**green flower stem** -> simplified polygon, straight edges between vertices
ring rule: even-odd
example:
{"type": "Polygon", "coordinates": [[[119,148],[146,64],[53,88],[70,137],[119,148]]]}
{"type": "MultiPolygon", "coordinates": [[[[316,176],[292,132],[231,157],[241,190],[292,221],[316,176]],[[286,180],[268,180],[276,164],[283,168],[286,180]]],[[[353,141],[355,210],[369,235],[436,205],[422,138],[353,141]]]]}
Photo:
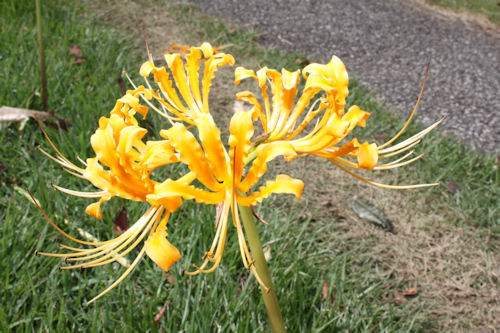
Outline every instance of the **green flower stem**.
{"type": "Polygon", "coordinates": [[[250,249],[254,262],[255,267],[264,284],[270,289],[268,291],[261,286],[261,291],[268,315],[272,330],[274,333],[281,332],[285,332],[284,322],[281,314],[277,297],[274,289],[269,271],[262,247],[257,230],[254,218],[250,207],[240,206],[240,213],[250,249]]]}

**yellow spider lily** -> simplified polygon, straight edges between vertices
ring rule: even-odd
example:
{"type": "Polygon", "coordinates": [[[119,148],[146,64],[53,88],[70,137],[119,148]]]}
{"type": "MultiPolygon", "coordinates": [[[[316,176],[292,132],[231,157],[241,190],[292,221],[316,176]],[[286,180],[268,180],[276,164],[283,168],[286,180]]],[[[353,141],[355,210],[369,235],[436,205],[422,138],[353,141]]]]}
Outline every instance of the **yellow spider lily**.
{"type": "Polygon", "coordinates": [[[235,85],[245,78],[252,78],[257,81],[262,93],[264,108],[253,92],[243,91],[237,94],[238,99],[252,104],[252,112],[255,118],[259,118],[264,132],[260,137],[259,142],[271,142],[277,140],[284,140],[291,143],[298,154],[310,154],[325,158],[352,176],[376,186],[397,189],[404,189],[438,185],[436,184],[426,184],[395,186],[377,183],[356,174],[346,168],[383,170],[395,168],[409,164],[422,157],[423,154],[410,159],[413,151],[396,160],[378,165],[379,160],[397,155],[407,151],[419,143],[424,136],[441,123],[444,118],[408,139],[389,147],[404,131],[415,114],[425,86],[425,80],[415,107],[406,123],[397,135],[381,146],[367,142],[361,143],[355,138],[337,147],[356,126],[364,127],[370,114],[354,105],[344,112],[348,90],[348,74],[342,61],[334,55],[328,64],[310,64],[303,69],[303,75],[306,80],[302,94],[294,106],[294,101],[297,94],[297,86],[300,81],[300,71],[290,72],[284,69],[280,72],[264,67],[256,72],[238,66],[235,71],[235,85]],[[268,83],[271,87],[272,97],[272,106],[267,92],[268,83]],[[356,163],[342,157],[343,155],[358,159],[356,163]],[[309,106],[316,96],[316,101],[309,106]],[[316,125],[311,124],[316,118],[316,125]]]}
{"type": "MultiPolygon", "coordinates": [[[[102,216],[100,204],[116,196],[135,201],[148,201],[147,195],[153,193],[155,187],[158,183],[150,178],[151,173],[158,167],[178,161],[173,148],[167,141],[149,141],[145,143],[141,140],[148,130],[139,126],[134,116],[135,112],[140,112],[145,116],[148,109],[139,104],[137,96],[144,94],[144,89],[140,88],[129,92],[125,96],[118,100],[109,118],[103,117],[99,120],[99,127],[91,138],[91,144],[96,154],[96,158],[90,158],[83,162],[85,168],[78,167],[61,154],[46,135],[56,154],[56,158],[42,150],[42,152],[63,166],[65,170],[78,177],[86,179],[102,191],[98,192],[81,192],[54,186],[57,189],[68,194],[88,198],[101,198],[97,202],[90,204],[85,212],[101,220],[102,216]]],[[[52,225],[66,237],[79,244],[91,246],[88,250],[61,245],[65,249],[72,251],[68,253],[53,253],[37,252],[42,255],[65,258],[66,263],[79,262],[78,264],[62,266],[61,269],[96,267],[118,260],[131,251],[150,233],[136,259],[118,279],[105,290],[89,302],[93,302],[117,285],[132,271],[145,253],[164,270],[168,270],[172,264],[181,257],[179,251],[167,241],[166,226],[170,213],[176,210],[182,203],[181,196],[172,196],[160,205],[152,205],[137,222],[122,234],[111,240],[100,242],[83,241],[70,236],[58,227],[42,212],[52,225]]]]}
{"type": "Polygon", "coordinates": [[[67,234],[57,226],[42,212],[52,225],[70,240],[93,248],[83,249],[61,245],[71,253],[38,253],[44,255],[65,258],[67,263],[77,260],[78,264],[60,267],[64,269],[100,266],[118,260],[138,245],[149,234],[139,254],[124,274],[105,290],[89,302],[93,302],[117,285],[131,272],[145,253],[161,268],[166,271],[181,257],[179,251],[166,240],[166,226],[170,213],[176,210],[182,203],[181,199],[195,199],[199,202],[220,205],[222,210],[217,222],[217,228],[212,246],[206,254],[204,263],[192,274],[212,272],[220,262],[224,248],[230,212],[236,228],[244,266],[253,271],[258,281],[265,287],[256,271],[246,243],[239,217],[238,205],[250,206],[261,201],[272,193],[290,193],[300,198],[303,182],[284,175],[278,175],[274,181],[269,181],[256,192],[245,195],[257,182],[267,169],[267,162],[281,155],[291,158],[296,155],[291,143],[275,141],[254,147],[251,141],[254,131],[250,113],[238,112],[233,116],[230,127],[229,152],[225,149],[208,107],[208,94],[214,72],[220,66],[234,63],[232,56],[213,52],[210,44],[206,43],[198,48],[191,48],[184,70],[180,54],[167,54],[165,58],[176,84],[175,89],[165,68],[155,67],[150,60],[141,66],[141,74],[146,77],[152,73],[160,88],[163,98],[153,91],[146,80],[147,87],[135,87],[118,100],[109,117],[102,117],[99,121],[99,127],[90,139],[97,157],[82,162],[86,168],[78,167],[63,156],[46,136],[56,153],[56,157],[41,151],[74,175],[88,180],[102,191],[87,193],[54,186],[59,190],[68,194],[100,200],[87,206],[86,212],[98,219],[102,218],[101,204],[115,196],[131,200],[148,202],[151,206],[141,218],[126,232],[111,240],[102,242],[92,242],[79,240],[67,234]],[[138,125],[135,114],[147,115],[148,108],[140,103],[141,99],[171,122],[172,128],[159,132],[167,140],[142,142],[147,130],[138,125]],[[186,164],[191,171],[177,180],[168,179],[161,183],[155,181],[150,178],[152,172],[160,166],[179,162],[186,164]],[[193,125],[198,130],[201,146],[193,135],[180,121],[193,125]],[[198,71],[201,59],[205,59],[201,92],[199,88],[198,71]],[[196,188],[190,185],[196,178],[206,189],[196,188]],[[161,111],[152,104],[152,100],[158,101],[161,106],[161,111]],[[253,161],[246,174],[243,178],[245,165],[253,161]],[[181,103],[178,90],[185,103],[181,103]]]}
{"type": "Polygon", "coordinates": [[[265,68],[255,72],[240,67],[235,70],[235,84],[250,76],[258,82],[264,99],[264,108],[251,92],[240,92],[237,97],[252,104],[254,108],[250,112],[237,111],[230,121],[228,150],[221,141],[221,134],[210,113],[208,100],[210,87],[215,71],[221,66],[235,64],[232,55],[216,52],[207,42],[198,47],[191,47],[184,63],[180,53],[165,54],[165,60],[168,68],[155,66],[151,58],[141,66],[140,73],[144,78],[146,87],[136,86],[117,101],[109,116],[99,119],[99,127],[90,139],[97,157],[81,161],[84,167],[77,166],[64,157],[47,137],[56,154],[55,158],[42,150],[42,152],[63,166],[69,173],[88,180],[101,191],[82,192],[55,186],[60,191],[81,197],[100,199],[87,207],[86,212],[98,219],[102,219],[101,204],[115,196],[148,203],[150,207],[130,229],[113,239],[101,242],[82,241],[72,237],[58,227],[42,212],[52,225],[70,240],[92,248],[84,249],[61,245],[70,253],[39,253],[45,255],[65,258],[67,263],[80,262],[60,268],[79,268],[100,266],[120,259],[144,240],[144,245],[135,260],[119,278],[105,290],[89,302],[93,302],[117,285],[133,270],[145,253],[161,268],[166,271],[181,257],[180,253],[166,238],[167,223],[171,213],[180,207],[183,199],[218,206],[215,235],[201,265],[188,274],[209,273],[215,270],[221,261],[226,241],[230,214],[234,225],[244,266],[252,271],[263,288],[268,288],[259,276],[248,248],[240,219],[238,207],[255,205],[273,193],[286,193],[294,195],[300,200],[304,182],[281,174],[257,190],[251,191],[266,171],[268,162],[279,156],[290,160],[303,153],[326,158],[349,174],[375,185],[392,188],[410,188],[433,185],[390,186],[371,182],[347,169],[389,169],[408,164],[421,157],[408,159],[412,152],[389,163],[378,164],[379,159],[391,157],[405,152],[417,144],[438,122],[412,137],[397,144],[391,145],[407,127],[417,108],[418,102],[403,129],[393,138],[381,146],[369,142],[359,143],[356,138],[337,147],[356,126],[364,127],[370,114],[354,106],[344,113],[347,95],[348,75],[341,60],[335,56],[328,64],[312,64],[304,68],[303,75],[306,80],[302,94],[295,103],[300,72],[277,71],[265,68]],[[139,126],[135,116],[137,112],[145,118],[150,107],[168,120],[172,127],[159,131],[164,140],[143,142],[147,130],[139,126]],[[184,163],[190,171],[178,179],[167,179],[161,182],[151,179],[152,173],[159,167],[175,163],[184,163]],[[254,121],[259,117],[264,133],[254,139],[254,121]],[[155,92],[147,78],[152,75],[159,88],[155,92]],[[271,83],[272,107],[267,92],[267,83],[271,83]],[[306,110],[311,101],[321,94],[319,98],[306,110]],[[347,160],[345,156],[357,159],[357,163],[347,160]],[[188,129],[197,129],[194,135],[188,129]],[[200,67],[204,75],[200,80],[200,67]]]}
{"type": "Polygon", "coordinates": [[[246,176],[242,176],[252,145],[251,141],[254,131],[251,113],[241,111],[234,114],[230,124],[229,153],[221,142],[220,134],[210,114],[201,115],[195,121],[201,145],[192,133],[181,123],[177,123],[168,130],[163,130],[159,133],[170,142],[179,154],[180,161],[188,166],[190,172],[184,177],[189,177],[194,180],[195,176],[206,189],[196,187],[181,181],[169,179],[162,183],[156,185],[154,193],[147,196],[148,200],[158,205],[162,205],[173,196],[179,195],[186,199],[194,199],[200,203],[219,205],[221,210],[217,220],[215,236],[210,249],[206,252],[204,262],[194,271],[186,274],[209,273],[216,269],[221,260],[225,244],[230,213],[237,232],[238,240],[243,263],[247,269],[251,269],[261,285],[265,286],[256,271],[248,249],[239,216],[238,205],[250,206],[260,202],[272,193],[287,193],[294,194],[299,200],[303,186],[303,182],[284,175],[278,175],[274,181],[269,181],[257,191],[247,196],[245,195],[257,182],[267,169],[267,162],[281,155],[291,157],[296,154],[291,144],[287,142],[279,141],[262,144],[256,148],[256,157],[247,172],[246,176]]]}

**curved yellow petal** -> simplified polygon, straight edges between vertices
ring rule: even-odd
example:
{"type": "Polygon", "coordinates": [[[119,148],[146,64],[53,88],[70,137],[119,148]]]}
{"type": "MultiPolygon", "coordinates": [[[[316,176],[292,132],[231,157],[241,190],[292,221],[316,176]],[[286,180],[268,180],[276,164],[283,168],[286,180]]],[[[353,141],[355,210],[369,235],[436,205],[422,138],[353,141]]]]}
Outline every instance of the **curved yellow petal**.
{"type": "Polygon", "coordinates": [[[252,70],[247,69],[243,67],[237,67],[235,70],[235,77],[234,84],[237,85],[243,80],[248,78],[251,77],[257,80],[257,78],[254,71],[252,70]]]}
{"type": "Polygon", "coordinates": [[[141,65],[139,72],[140,75],[144,77],[149,77],[150,73],[155,69],[155,67],[149,60],[141,65]]]}
{"type": "Polygon", "coordinates": [[[291,72],[283,68],[281,74],[282,75],[283,87],[286,90],[290,90],[295,89],[300,80],[300,70],[297,70],[293,72],[291,72]]]}
{"type": "Polygon", "coordinates": [[[103,196],[99,201],[91,204],[87,206],[85,211],[87,214],[92,216],[100,220],[102,219],[102,213],[100,209],[100,205],[104,202],[109,200],[110,198],[111,200],[111,196],[103,196]]]}
{"type": "Polygon", "coordinates": [[[196,173],[197,177],[203,185],[210,189],[214,190],[221,187],[220,185],[212,174],[210,166],[205,155],[198,142],[192,133],[188,131],[184,125],[176,122],[170,129],[160,131],[160,135],[168,139],[180,156],[180,160],[189,167],[190,170],[196,173]]]}
{"type": "Polygon", "coordinates": [[[136,112],[140,113],[145,119],[146,116],[148,111],[148,107],[145,106],[140,104],[139,98],[133,95],[129,92],[127,92],[127,94],[121,97],[118,101],[119,101],[128,105],[132,109],[136,112]]]}
{"type": "Polygon", "coordinates": [[[338,110],[343,110],[348,92],[348,84],[349,78],[344,63],[336,56],[333,55],[329,63],[325,65],[321,64],[310,64],[303,69],[303,73],[306,80],[305,89],[312,86],[320,87],[327,91],[331,91],[335,93],[335,105],[338,110]]]}
{"type": "Polygon", "coordinates": [[[178,116],[184,115],[189,116],[190,112],[188,110],[181,101],[174,87],[172,82],[169,77],[169,73],[167,72],[165,66],[160,68],[156,68],[153,70],[154,76],[154,80],[159,86],[164,96],[170,104],[163,102],[164,105],[172,112],[178,116]],[[176,112],[179,110],[180,114],[176,112]]]}
{"type": "Polygon", "coordinates": [[[237,194],[237,200],[238,204],[245,206],[255,205],[256,203],[260,202],[266,198],[273,193],[283,193],[292,194],[296,196],[298,200],[300,200],[304,184],[301,180],[294,179],[286,175],[278,175],[275,181],[267,181],[265,186],[260,187],[259,191],[245,197],[237,194]]]}
{"type": "Polygon", "coordinates": [[[180,54],[165,54],[165,57],[167,64],[171,71],[175,81],[178,90],[183,98],[186,102],[189,108],[189,113],[193,118],[197,116],[201,111],[194,99],[192,94],[188,80],[180,54]]]}
{"type": "Polygon", "coordinates": [[[354,139],[346,143],[341,147],[330,147],[315,154],[316,156],[325,158],[329,159],[333,158],[347,155],[352,153],[357,150],[360,145],[357,139],[355,137],[354,139]]]}
{"type": "Polygon", "coordinates": [[[358,161],[358,167],[365,169],[373,169],[376,165],[378,161],[378,152],[377,145],[374,143],[371,144],[367,142],[360,145],[359,150],[357,155],[358,161]]]}
{"type": "Polygon", "coordinates": [[[206,42],[205,42],[198,48],[203,52],[203,56],[206,58],[212,57],[215,52],[214,48],[212,47],[210,43],[206,42]]]}
{"type": "Polygon", "coordinates": [[[166,223],[168,219],[168,212],[156,229],[150,235],[144,244],[144,248],[146,253],[152,261],[156,263],[163,271],[168,271],[172,265],[182,257],[178,249],[174,246],[167,240],[166,223]]]}
{"type": "Polygon", "coordinates": [[[141,154],[137,149],[145,144],[141,141],[143,137],[147,132],[147,130],[138,126],[128,126],[120,131],[120,138],[116,147],[119,158],[120,165],[129,169],[133,174],[137,175],[141,172],[138,170],[144,167],[135,162],[140,159],[141,154]]]}
{"type": "Polygon", "coordinates": [[[301,123],[297,128],[290,132],[290,131],[296,124],[301,115],[309,104],[311,100],[321,89],[316,87],[311,87],[313,88],[305,89],[290,114],[285,125],[286,132],[285,132],[287,140],[291,139],[298,135],[309,123],[324,107],[322,103],[316,111],[309,112],[309,114],[303,119],[301,123]]]}
{"type": "Polygon", "coordinates": [[[204,112],[209,113],[208,97],[211,84],[214,74],[218,67],[225,66],[226,64],[233,65],[235,61],[232,55],[223,53],[219,53],[210,57],[205,63],[204,72],[202,81],[203,91],[203,108],[204,112]]]}
{"type": "Polygon", "coordinates": [[[179,161],[178,157],[175,155],[174,148],[168,140],[162,140],[160,141],[148,141],[146,144],[146,148],[140,158],[140,162],[149,170],[153,170],[164,165],[174,163],[179,161]]]}
{"type": "Polygon", "coordinates": [[[221,134],[210,114],[206,114],[196,119],[196,123],[199,133],[200,140],[203,146],[206,157],[210,166],[219,182],[228,181],[228,172],[227,167],[229,158],[220,137],[221,134]]]}
{"type": "Polygon", "coordinates": [[[185,199],[190,200],[194,199],[198,202],[209,204],[216,204],[223,201],[225,197],[225,191],[209,192],[204,190],[198,189],[193,186],[177,181],[168,178],[166,181],[155,186],[154,193],[147,195],[148,202],[154,205],[164,205],[168,203],[168,200],[180,196],[185,199]]]}
{"type": "Polygon", "coordinates": [[[252,115],[250,112],[238,111],[233,116],[230,123],[230,133],[229,142],[230,150],[229,155],[232,162],[232,167],[235,186],[237,186],[241,179],[244,166],[244,162],[247,157],[252,144],[250,140],[254,133],[254,129],[252,119],[252,115]]]}
{"type": "Polygon", "coordinates": [[[254,94],[248,91],[243,91],[236,94],[236,96],[239,101],[244,101],[249,103],[253,105],[253,107],[251,111],[250,112],[252,113],[252,117],[255,121],[258,117],[260,117],[263,127],[263,128],[267,128],[267,119],[263,112],[262,111],[262,106],[259,102],[254,94]]]}
{"type": "Polygon", "coordinates": [[[246,193],[258,180],[267,170],[267,162],[268,162],[279,156],[285,156],[290,158],[296,156],[296,153],[293,147],[289,142],[283,141],[277,141],[258,146],[257,151],[257,156],[252,165],[248,171],[246,176],[243,181],[239,184],[238,188],[241,192],[246,193]]]}
{"type": "Polygon", "coordinates": [[[152,191],[153,183],[145,181],[142,182],[132,181],[127,178],[126,174],[122,173],[117,175],[108,170],[104,170],[96,158],[91,158],[87,159],[87,166],[83,175],[88,180],[96,187],[106,191],[113,195],[119,196],[126,199],[137,201],[144,201],[146,194],[152,191]]]}
{"type": "Polygon", "coordinates": [[[202,103],[200,92],[199,74],[198,73],[200,66],[200,62],[202,55],[202,51],[200,48],[193,47],[190,48],[190,52],[186,57],[186,67],[188,74],[189,81],[189,85],[193,94],[194,100],[196,102],[197,106],[200,110],[203,108],[202,103]]]}
{"type": "Polygon", "coordinates": [[[352,131],[352,129],[356,126],[365,127],[366,125],[366,120],[370,117],[370,113],[367,112],[360,109],[358,106],[355,105],[350,107],[346,114],[342,117],[342,120],[350,122],[348,132],[352,131]]]}

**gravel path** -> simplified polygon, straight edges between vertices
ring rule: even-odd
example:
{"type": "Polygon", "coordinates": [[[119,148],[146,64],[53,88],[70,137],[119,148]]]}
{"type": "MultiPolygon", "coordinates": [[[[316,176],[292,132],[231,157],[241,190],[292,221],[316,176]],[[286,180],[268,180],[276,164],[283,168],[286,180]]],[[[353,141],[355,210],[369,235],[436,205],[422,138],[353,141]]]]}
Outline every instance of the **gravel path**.
{"type": "Polygon", "coordinates": [[[425,124],[429,124],[444,115],[448,117],[442,127],[468,143],[473,142],[477,148],[488,151],[500,151],[500,39],[498,30],[488,32],[479,25],[466,24],[461,20],[454,20],[409,0],[388,0],[384,1],[368,0],[257,0],[251,1],[229,0],[192,0],[204,12],[221,17],[232,22],[257,28],[262,37],[261,41],[264,45],[298,52],[306,55],[313,61],[328,62],[332,54],[338,55],[344,61],[351,76],[357,77],[403,115],[408,115],[416,100],[425,71],[427,62],[431,58],[430,74],[417,118],[425,124]]]}

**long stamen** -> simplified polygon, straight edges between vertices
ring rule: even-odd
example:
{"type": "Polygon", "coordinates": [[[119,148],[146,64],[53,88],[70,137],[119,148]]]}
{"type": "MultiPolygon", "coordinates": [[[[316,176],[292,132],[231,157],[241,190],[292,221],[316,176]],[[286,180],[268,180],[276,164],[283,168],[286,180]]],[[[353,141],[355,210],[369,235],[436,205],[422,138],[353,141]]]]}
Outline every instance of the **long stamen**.
{"type": "Polygon", "coordinates": [[[82,170],[81,169],[77,167],[67,159],[64,156],[56,147],[48,135],[45,131],[40,122],[37,118],[35,118],[46,139],[47,139],[49,143],[57,154],[58,154],[58,157],[64,160],[68,165],[72,166],[72,169],[78,170],[82,170]]]}
{"type": "Polygon", "coordinates": [[[381,165],[374,168],[374,170],[385,170],[389,169],[398,168],[412,163],[421,158],[426,154],[424,153],[421,154],[411,159],[400,163],[392,164],[381,165]]]}
{"type": "Polygon", "coordinates": [[[340,164],[340,163],[335,160],[337,159],[331,159],[330,162],[331,162],[338,167],[347,173],[354,177],[367,183],[378,187],[392,189],[411,189],[427,187],[434,186],[438,186],[441,184],[439,183],[422,184],[408,185],[391,185],[374,182],[356,174],[340,164]]]}
{"type": "Polygon", "coordinates": [[[447,117],[445,116],[441,118],[441,119],[425,129],[409,138],[395,145],[388,148],[382,149],[378,148],[379,153],[382,154],[395,151],[407,146],[419,140],[424,136],[427,134],[440,124],[447,117]]]}
{"type": "Polygon", "coordinates": [[[84,170],[67,161],[63,159],[59,156],[57,158],[51,155],[44,150],[42,148],[38,147],[38,150],[43,154],[57,163],[64,167],[75,171],[81,174],[85,173],[84,172],[84,170]]]}
{"type": "Polygon", "coordinates": [[[145,252],[145,248],[143,247],[140,252],[139,254],[129,268],[112,284],[102,292],[98,295],[85,304],[84,302],[84,306],[86,306],[92,303],[107,293],[115,287],[125,279],[132,271],[142,258],[145,252]]]}
{"type": "Polygon", "coordinates": [[[400,131],[391,139],[385,143],[380,146],[379,149],[381,149],[389,145],[393,142],[405,131],[412,119],[418,108],[418,106],[423,95],[424,90],[430,66],[430,62],[429,60],[427,67],[424,79],[418,99],[416,104],[412,112],[404,125],[400,131]]]}
{"type": "Polygon", "coordinates": [[[76,191],[64,188],[54,184],[52,184],[53,187],[58,190],[64,193],[75,196],[89,198],[99,198],[110,194],[110,193],[106,191],[94,192],[88,192],[76,191]]]}
{"type": "Polygon", "coordinates": [[[407,158],[411,156],[415,151],[416,150],[411,150],[411,151],[404,155],[404,156],[397,159],[393,161],[386,163],[380,165],[380,166],[385,165],[383,166],[393,165],[405,160],[407,158]]]}
{"type": "MultiPolygon", "coordinates": [[[[161,210],[158,210],[155,215],[144,228],[140,236],[138,238],[137,235],[142,231],[139,229],[132,235],[122,244],[119,246],[117,244],[111,248],[113,250],[111,252],[107,251],[105,252],[110,252],[104,255],[100,258],[95,260],[78,265],[66,267],[61,268],[76,268],[80,267],[84,268],[100,266],[113,262],[124,256],[134,249],[143,239],[146,235],[151,229],[152,225],[158,220],[161,215],[161,210]],[[137,237],[137,239],[127,249],[122,252],[118,254],[118,253],[137,237]],[[111,259],[107,259],[111,257],[111,259]]],[[[95,254],[95,255],[84,258],[73,259],[76,260],[87,260],[93,257],[97,257],[102,254],[95,254]]]]}
{"type": "MultiPolygon", "coordinates": [[[[131,234],[135,232],[136,229],[142,229],[145,223],[150,220],[151,216],[155,213],[154,207],[150,207],[150,209],[130,228],[126,232],[119,236],[113,239],[107,241],[101,242],[85,242],[85,245],[93,245],[97,247],[90,249],[79,249],[67,246],[61,244],[61,247],[72,250],[78,253],[53,253],[37,252],[38,254],[47,256],[68,258],[69,257],[77,257],[86,255],[100,251],[105,251],[110,248],[114,247],[117,242],[120,243],[124,240],[130,237],[131,234]]],[[[84,242],[76,239],[75,241],[80,243],[84,242]]]]}
{"type": "Polygon", "coordinates": [[[411,144],[399,150],[397,150],[393,152],[385,154],[379,154],[379,159],[381,159],[391,157],[397,155],[410,149],[419,144],[422,140],[423,139],[419,139],[411,144]]]}
{"type": "Polygon", "coordinates": [[[80,174],[78,174],[68,169],[63,167],[63,170],[68,173],[76,177],[83,179],[88,179],[80,174]]]}
{"type": "Polygon", "coordinates": [[[224,217],[221,229],[221,234],[218,241],[217,248],[216,252],[213,257],[214,257],[213,265],[207,269],[203,269],[208,265],[209,261],[208,259],[205,259],[205,262],[198,268],[193,272],[185,272],[186,274],[191,275],[195,275],[199,273],[210,273],[214,271],[218,266],[222,258],[222,254],[224,249],[227,232],[227,227],[229,219],[228,216],[228,211],[224,216],[224,217]]]}
{"type": "Polygon", "coordinates": [[[107,243],[105,242],[89,242],[80,240],[75,238],[71,236],[65,232],[54,223],[46,214],[37,202],[34,197],[28,189],[27,191],[33,200],[33,201],[37,207],[50,224],[64,236],[71,240],[81,244],[88,245],[99,245],[107,243]]]}

